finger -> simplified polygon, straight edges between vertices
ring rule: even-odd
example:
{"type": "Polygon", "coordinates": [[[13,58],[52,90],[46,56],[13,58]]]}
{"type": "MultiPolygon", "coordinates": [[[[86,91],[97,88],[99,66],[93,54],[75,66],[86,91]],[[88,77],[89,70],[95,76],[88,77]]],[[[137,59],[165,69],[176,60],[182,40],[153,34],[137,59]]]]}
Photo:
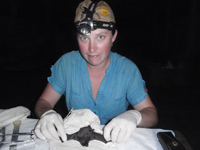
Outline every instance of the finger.
{"type": "Polygon", "coordinates": [[[135,130],[136,126],[135,127],[129,128],[128,127],[127,132],[122,142],[125,142],[131,135],[134,130],[135,130]]]}
{"type": "Polygon", "coordinates": [[[56,130],[55,126],[51,123],[48,123],[47,125],[47,129],[49,132],[49,133],[53,138],[54,139],[59,141],[59,138],[57,133],[56,130]]]}
{"type": "Polygon", "coordinates": [[[39,138],[43,140],[46,140],[46,137],[41,133],[39,125],[38,127],[37,125],[34,131],[35,135],[39,138]]]}
{"type": "Polygon", "coordinates": [[[119,134],[121,130],[122,129],[118,126],[115,126],[111,132],[111,138],[112,142],[116,142],[118,138],[119,134]]]}
{"type": "Polygon", "coordinates": [[[114,124],[112,122],[111,120],[111,122],[107,124],[104,128],[104,132],[103,135],[104,133],[104,138],[108,141],[112,140],[111,139],[111,132],[114,127],[114,124]]]}
{"type": "MultiPolygon", "coordinates": [[[[41,127],[41,132],[46,138],[47,139],[51,139],[49,140],[53,139],[53,138],[49,132],[49,130],[47,128],[46,124],[42,124],[41,127]]],[[[49,122],[48,124],[50,124],[49,122]]]]}
{"type": "Polygon", "coordinates": [[[57,132],[58,132],[61,138],[64,142],[67,140],[67,136],[65,132],[64,125],[59,121],[58,120],[55,124],[56,128],[57,128],[57,132]]]}
{"type": "Polygon", "coordinates": [[[126,134],[121,142],[123,142],[127,141],[127,140],[130,136],[132,133],[131,131],[127,131],[126,134]]]}
{"type": "Polygon", "coordinates": [[[127,129],[125,128],[121,128],[120,133],[119,131],[118,136],[116,140],[117,143],[121,143],[124,139],[125,138],[127,133],[127,129]]]}

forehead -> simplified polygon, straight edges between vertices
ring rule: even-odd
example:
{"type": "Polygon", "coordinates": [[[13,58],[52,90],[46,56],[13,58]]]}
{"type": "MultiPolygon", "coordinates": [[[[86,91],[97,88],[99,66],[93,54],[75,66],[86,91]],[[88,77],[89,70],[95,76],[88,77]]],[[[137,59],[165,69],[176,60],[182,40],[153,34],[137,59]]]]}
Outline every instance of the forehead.
{"type": "Polygon", "coordinates": [[[92,33],[95,34],[103,34],[101,33],[109,34],[112,32],[107,29],[97,29],[92,31],[91,30],[91,35],[92,33]]]}

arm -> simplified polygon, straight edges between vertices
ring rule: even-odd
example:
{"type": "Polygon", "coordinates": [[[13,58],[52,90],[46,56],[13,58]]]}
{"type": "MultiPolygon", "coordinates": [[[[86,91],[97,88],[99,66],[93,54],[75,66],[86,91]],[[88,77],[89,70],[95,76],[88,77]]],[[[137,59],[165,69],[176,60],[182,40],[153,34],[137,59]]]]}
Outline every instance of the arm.
{"type": "Polygon", "coordinates": [[[134,106],[133,106],[135,110],[137,110],[141,113],[142,117],[142,119],[140,123],[139,122],[138,126],[143,127],[151,127],[156,125],[158,121],[157,111],[148,94],[147,93],[147,97],[140,103],[134,106]]]}
{"type": "Polygon", "coordinates": [[[157,124],[158,119],[157,118],[157,114],[156,109],[151,100],[148,94],[147,93],[147,97],[140,103],[134,106],[133,106],[135,110],[129,110],[119,115],[114,118],[105,126],[104,131],[104,136],[107,141],[112,140],[113,142],[117,142],[120,143],[126,141],[130,136],[133,130],[134,131],[136,127],[137,126],[146,127],[150,127],[156,124],[157,124]]]}
{"type": "Polygon", "coordinates": [[[45,140],[47,140],[46,139],[59,141],[59,136],[61,137],[63,141],[66,141],[67,138],[65,133],[64,126],[64,122],[61,116],[53,110],[53,108],[58,101],[62,95],[58,93],[53,89],[49,83],[48,83],[44,91],[37,102],[35,108],[35,112],[36,114],[40,119],[37,124],[34,131],[38,138],[45,140]]]}
{"type": "Polygon", "coordinates": [[[45,89],[40,97],[37,102],[35,106],[35,113],[38,118],[40,118],[44,112],[45,113],[47,111],[52,110],[55,105],[61,97],[62,95],[58,93],[53,89],[49,83],[48,83],[45,89]]]}

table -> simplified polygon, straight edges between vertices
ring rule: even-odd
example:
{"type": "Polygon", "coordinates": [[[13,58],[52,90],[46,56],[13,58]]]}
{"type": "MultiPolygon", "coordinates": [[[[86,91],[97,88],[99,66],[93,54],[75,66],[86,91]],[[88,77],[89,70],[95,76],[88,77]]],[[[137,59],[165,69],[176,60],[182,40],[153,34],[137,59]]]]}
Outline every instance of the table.
{"type": "MultiPolygon", "coordinates": [[[[114,143],[117,147],[120,150],[135,150],[133,149],[142,150],[163,150],[163,149],[159,142],[157,138],[157,133],[160,132],[166,132],[170,130],[156,129],[140,128],[136,128],[136,129],[132,134],[130,138],[125,142],[120,144],[114,143]]],[[[17,146],[17,150],[47,150],[52,149],[51,146],[51,142],[47,141],[49,140],[44,141],[37,138],[34,140],[30,140],[30,136],[20,136],[19,135],[18,140],[25,140],[29,139],[30,141],[22,144],[18,144],[17,146]]],[[[20,126],[20,132],[29,132],[34,129],[35,126],[38,120],[36,119],[32,119],[28,118],[24,120],[23,120],[20,126]]],[[[178,136],[178,137],[180,141],[184,142],[184,146],[188,148],[187,150],[192,150],[190,146],[187,143],[186,139],[182,136],[180,132],[177,132],[169,131],[178,136]]],[[[6,134],[12,133],[14,125],[12,124],[8,124],[10,125],[6,126],[6,134]]],[[[5,146],[1,147],[1,150],[9,150],[11,146],[7,145],[3,145],[5,146]]],[[[10,141],[11,139],[11,137],[6,137],[6,141],[10,141]]]]}

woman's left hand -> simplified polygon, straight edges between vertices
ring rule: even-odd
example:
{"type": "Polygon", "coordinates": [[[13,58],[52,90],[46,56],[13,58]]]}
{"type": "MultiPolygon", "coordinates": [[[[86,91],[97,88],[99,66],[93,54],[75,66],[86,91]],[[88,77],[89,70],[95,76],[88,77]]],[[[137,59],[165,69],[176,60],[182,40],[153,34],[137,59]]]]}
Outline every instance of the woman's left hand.
{"type": "Polygon", "coordinates": [[[110,141],[120,143],[126,141],[130,136],[132,132],[133,131],[134,131],[136,127],[140,122],[142,119],[142,117],[139,111],[135,110],[129,110],[119,115],[114,118],[105,126],[104,131],[104,137],[107,141],[112,140],[110,141]]]}

